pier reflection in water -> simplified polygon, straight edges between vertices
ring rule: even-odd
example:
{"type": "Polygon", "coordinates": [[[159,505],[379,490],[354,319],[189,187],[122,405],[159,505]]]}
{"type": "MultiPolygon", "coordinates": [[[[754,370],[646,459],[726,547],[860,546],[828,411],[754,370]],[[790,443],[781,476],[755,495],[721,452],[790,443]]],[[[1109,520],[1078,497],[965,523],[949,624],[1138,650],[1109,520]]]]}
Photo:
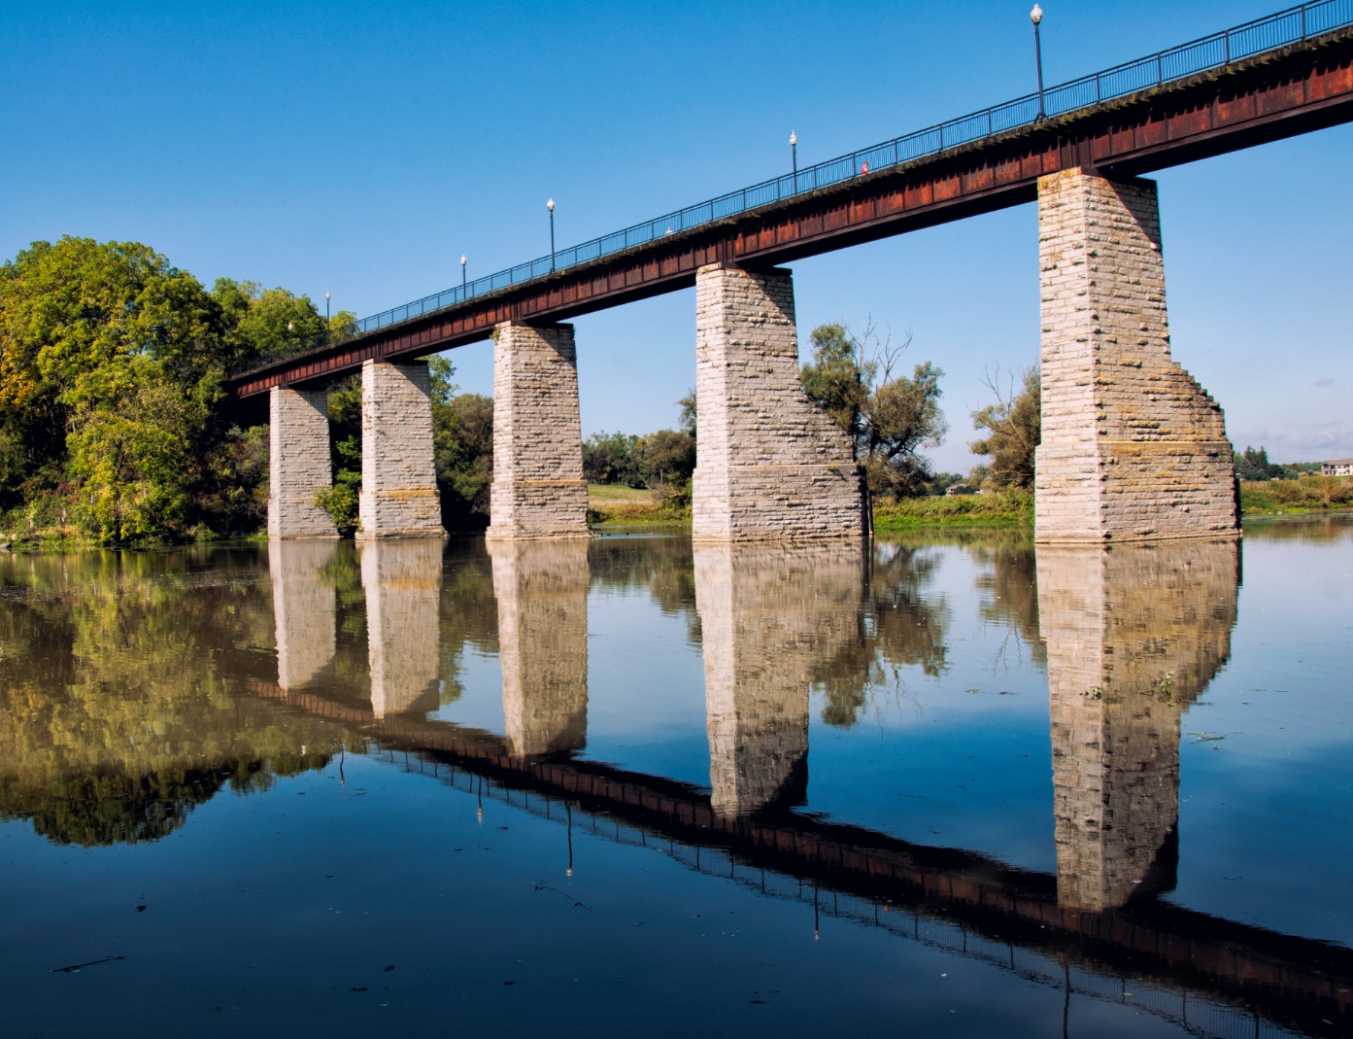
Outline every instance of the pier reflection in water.
{"type": "Polygon", "coordinates": [[[541,541],[489,543],[497,608],[505,734],[510,752],[518,757],[584,749],[587,732],[588,621],[587,599],[590,582],[587,541],[573,538],[541,541]]]}
{"type": "Polygon", "coordinates": [[[444,544],[441,539],[369,540],[360,545],[362,585],[365,595],[372,712],[377,719],[393,713],[435,709],[438,703],[438,681],[440,666],[440,598],[444,544]]]}
{"type": "MultiPolygon", "coordinates": [[[[751,960],[774,959],[785,905],[807,900],[817,921],[833,915],[870,925],[811,967],[814,979],[873,972],[845,943],[902,942],[924,978],[952,973],[951,957],[993,974],[957,1002],[1007,1034],[1137,1034],[1134,1014],[1197,1034],[1251,1035],[1280,1027],[1311,1035],[1345,1034],[1353,1024],[1353,958],[1343,926],[1297,934],[1196,911],[1171,896],[1190,833],[1181,824],[1181,722],[1229,663],[1238,614],[1241,545],[1199,542],[1093,550],[1033,547],[1007,535],[961,543],[737,548],[638,538],[515,545],[460,542],[271,545],[264,555],[252,549],[0,560],[6,592],[0,599],[0,810],[54,844],[142,843],[148,871],[171,833],[221,826],[219,814],[189,818],[223,789],[265,793],[290,776],[331,774],[339,756],[364,787],[333,804],[345,823],[301,816],[302,827],[369,827],[345,807],[378,783],[361,758],[400,766],[382,813],[433,804],[407,782],[441,781],[444,798],[496,799],[567,832],[570,853],[589,840],[588,873],[609,883],[568,895],[603,916],[607,899],[649,906],[646,925],[615,920],[616,971],[641,958],[658,977],[715,968],[733,976],[750,968],[682,938],[685,926],[653,919],[705,890],[668,873],[662,885],[605,841],[661,851],[678,869],[740,883],[747,899],[782,898],[755,910],[771,946],[751,960]],[[1028,825],[1051,816],[1053,873],[1012,863],[994,850],[898,835],[838,797],[826,815],[810,777],[921,796],[906,769],[869,763],[937,739],[979,777],[985,767],[965,741],[908,721],[880,722],[879,690],[909,688],[917,719],[979,690],[947,690],[973,663],[978,638],[1012,690],[1046,684],[1051,794],[1019,808],[1028,825]],[[610,674],[616,656],[589,655],[589,636],[614,637],[615,602],[703,658],[702,719],[709,785],[625,767],[626,741],[611,740],[599,758],[587,727],[609,725],[612,700],[589,702],[589,685],[646,687],[644,669],[610,674]],[[502,729],[454,723],[460,703],[500,697],[502,729]],[[502,680],[485,689],[467,660],[497,659],[502,680]],[[817,760],[810,736],[858,748],[817,760]],[[1004,644],[1013,635],[1030,651],[1011,658],[1004,644]]],[[[525,929],[505,961],[582,937],[577,918],[516,917],[513,858],[466,859],[462,846],[488,854],[490,841],[467,830],[450,846],[390,858],[396,876],[427,854],[473,886],[474,896],[434,895],[491,949],[491,919],[525,929]]],[[[574,1027],[593,1025],[608,1012],[572,991],[516,1007],[524,1031],[550,1031],[561,1009],[574,1027]]],[[[903,980],[929,1035],[974,1031],[947,1018],[952,998],[903,980]]],[[[672,1032],[708,1026],[707,1011],[689,1003],[666,1003],[672,1032]]],[[[250,854],[267,860],[286,826],[261,826],[250,854]]],[[[851,1012],[869,1021],[891,1001],[856,990],[851,1012]]],[[[531,864],[552,844],[547,828],[515,852],[531,864]]],[[[415,833],[386,828],[372,837],[391,854],[415,833]]],[[[836,1004],[822,993],[794,1013],[802,1022],[836,1004]]],[[[1335,530],[1331,561],[1347,566],[1349,540],[1335,530]]],[[[645,1001],[675,999],[671,985],[655,981],[645,1001]]],[[[476,1021],[482,999],[469,989],[460,1009],[476,1021]]],[[[467,969],[455,951],[438,951],[453,974],[467,969]]],[[[57,871],[33,845],[24,861],[57,871]]],[[[1304,836],[1314,843],[1348,840],[1332,832],[1304,836]]],[[[44,955],[66,959],[67,938],[44,955]]],[[[774,1002],[795,985],[781,977],[774,1002]]]]}
{"type": "Polygon", "coordinates": [[[1234,542],[1181,541],[1152,545],[1123,545],[1109,550],[1043,546],[1037,554],[1037,575],[1041,632],[1046,644],[1050,702],[1059,902],[1063,905],[1097,911],[1123,905],[1141,884],[1158,891],[1175,887],[1179,777],[1180,715],[1195,701],[1229,657],[1239,581],[1239,546],[1234,542]]]}
{"type": "Polygon", "coordinates": [[[745,816],[771,805],[803,805],[807,795],[809,688],[823,666],[859,637],[864,551],[860,544],[804,546],[755,546],[697,545],[694,552],[696,595],[702,630],[712,806],[720,816],[745,816]]]}

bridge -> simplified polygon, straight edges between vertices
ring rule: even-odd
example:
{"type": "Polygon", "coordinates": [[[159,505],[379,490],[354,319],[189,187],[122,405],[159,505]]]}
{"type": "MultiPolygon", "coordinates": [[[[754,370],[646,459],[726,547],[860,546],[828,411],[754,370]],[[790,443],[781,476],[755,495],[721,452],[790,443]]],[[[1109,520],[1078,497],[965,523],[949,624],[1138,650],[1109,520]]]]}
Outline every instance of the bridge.
{"type": "Polygon", "coordinates": [[[1213,535],[1237,529],[1234,477],[1221,409],[1171,357],[1156,186],[1144,173],[1347,122],[1353,117],[1353,0],[1320,0],[692,206],[365,319],[354,337],[240,373],[229,384],[240,401],[270,392],[274,458],[269,530],[276,538],[333,536],[332,525],[313,503],[315,489],[329,484],[322,401],[325,382],[362,369],[365,407],[362,537],[425,535],[438,531],[426,378],[412,362],[425,355],[495,337],[495,472],[490,537],[509,538],[586,535],[574,332],[566,318],[695,285],[697,289],[697,399],[701,418],[693,505],[696,538],[731,540],[852,536],[865,529],[859,476],[849,444],[799,392],[791,273],[776,264],[1027,202],[1039,203],[1044,432],[1038,460],[1037,532],[1043,541],[1101,541],[1213,535]]]}
{"type": "Polygon", "coordinates": [[[1229,659],[1239,579],[1239,551],[1233,540],[1199,540],[1114,548],[1047,546],[1037,552],[1039,627],[1047,648],[1057,866],[1055,875],[1022,869],[965,849],[925,845],[801,812],[808,764],[808,687],[818,669],[857,638],[864,567],[858,544],[777,547],[697,544],[694,563],[696,605],[702,632],[710,763],[709,790],[576,757],[587,741],[588,593],[597,550],[578,540],[490,544],[506,731],[502,735],[430,719],[439,672],[440,541],[365,545],[361,561],[369,637],[370,701],[334,680],[336,604],[332,545],[272,544],[270,551],[278,650],[276,680],[260,670],[248,687],[254,697],[340,725],[387,751],[414,755],[420,768],[455,783],[495,787],[501,798],[562,820],[591,817],[598,833],[630,831],[652,846],[706,850],[732,875],[790,878],[899,922],[924,919],[926,929],[962,928],[962,949],[1036,956],[1088,974],[1114,993],[1153,984],[1169,995],[1142,1007],[1183,998],[1240,1010],[1244,1035],[1258,1034],[1259,1018],[1311,1035],[1344,1034],[1353,1018],[1353,952],[1339,945],[1221,919],[1161,899],[1174,885],[1178,848],[1180,718],[1229,659]]]}

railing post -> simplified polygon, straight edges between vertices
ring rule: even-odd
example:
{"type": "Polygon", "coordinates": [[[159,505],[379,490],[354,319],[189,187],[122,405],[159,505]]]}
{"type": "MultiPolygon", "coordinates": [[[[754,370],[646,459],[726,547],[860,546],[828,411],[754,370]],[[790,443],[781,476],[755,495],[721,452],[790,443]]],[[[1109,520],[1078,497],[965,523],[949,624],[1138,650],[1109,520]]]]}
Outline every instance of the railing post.
{"type": "Polygon", "coordinates": [[[1225,65],[1230,63],[1229,32],[1229,30],[1224,33],[1225,65]]]}
{"type": "Polygon", "coordinates": [[[1101,94],[1101,77],[1099,73],[1096,73],[1095,79],[1096,91],[1096,104],[1100,103],[1102,99],[1101,94]]]}
{"type": "Polygon", "coordinates": [[[1300,8],[1300,19],[1301,37],[1304,41],[1306,37],[1306,6],[1304,3],[1300,8]]]}
{"type": "Polygon", "coordinates": [[[1161,58],[1161,54],[1159,51],[1156,56],[1158,86],[1163,85],[1162,63],[1161,58]]]}

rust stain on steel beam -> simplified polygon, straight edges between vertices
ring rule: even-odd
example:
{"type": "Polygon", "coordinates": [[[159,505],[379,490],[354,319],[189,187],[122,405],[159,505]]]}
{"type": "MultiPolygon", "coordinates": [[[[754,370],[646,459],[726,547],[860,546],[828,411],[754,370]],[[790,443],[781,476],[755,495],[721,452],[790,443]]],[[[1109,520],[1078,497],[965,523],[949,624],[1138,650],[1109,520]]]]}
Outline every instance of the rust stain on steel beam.
{"type": "Polygon", "coordinates": [[[693,285],[695,270],[711,262],[779,263],[1033,200],[1038,176],[1082,165],[1110,174],[1137,174],[1353,120],[1353,34],[1347,34],[1215,74],[1200,75],[1180,86],[1148,91],[1036,127],[1012,132],[901,167],[874,172],[753,213],[658,240],[603,261],[362,336],[358,339],[239,376],[230,385],[237,398],[267,391],[270,387],[336,378],[370,358],[408,359],[486,339],[495,324],[507,320],[553,321],[693,285]]]}

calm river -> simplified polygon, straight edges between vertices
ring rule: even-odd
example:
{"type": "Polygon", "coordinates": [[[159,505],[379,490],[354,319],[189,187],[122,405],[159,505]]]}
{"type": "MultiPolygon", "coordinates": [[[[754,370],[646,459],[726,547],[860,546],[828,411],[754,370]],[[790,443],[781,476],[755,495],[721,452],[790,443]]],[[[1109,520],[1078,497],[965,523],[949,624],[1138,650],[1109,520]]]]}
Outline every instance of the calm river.
{"type": "Polygon", "coordinates": [[[1037,549],[1019,532],[884,537],[868,548],[693,548],[687,537],[634,535],[522,546],[453,542],[256,545],[142,552],[0,557],[0,990],[5,1036],[1001,1036],[1353,1036],[1353,522],[1322,520],[1251,526],[1242,544],[1194,542],[1100,550],[1037,549]]]}

